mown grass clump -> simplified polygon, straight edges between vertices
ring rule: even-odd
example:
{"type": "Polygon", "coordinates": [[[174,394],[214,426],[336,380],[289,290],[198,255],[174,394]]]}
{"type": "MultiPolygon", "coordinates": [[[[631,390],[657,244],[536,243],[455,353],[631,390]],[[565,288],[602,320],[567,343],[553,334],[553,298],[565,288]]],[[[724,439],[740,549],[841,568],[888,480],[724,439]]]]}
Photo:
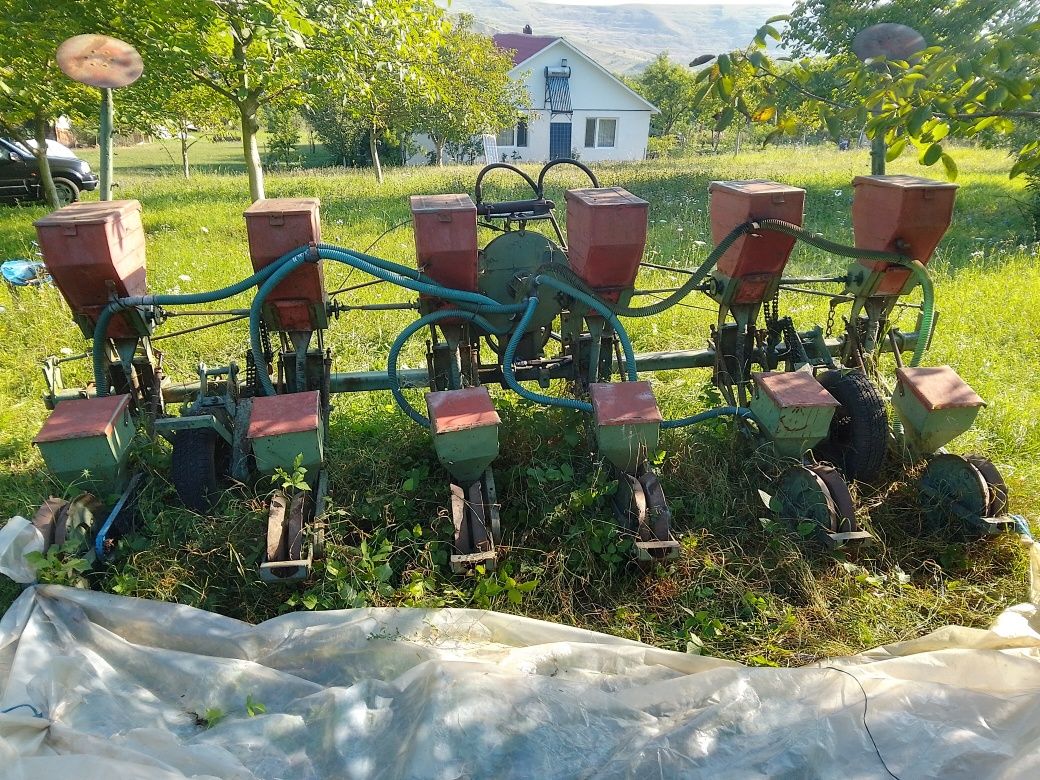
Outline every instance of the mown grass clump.
{"type": "MultiPolygon", "coordinates": [[[[269,484],[233,486],[209,518],[180,509],[168,480],[169,450],[164,444],[140,448],[139,460],[151,475],[142,500],[142,525],[121,543],[112,565],[87,576],[93,587],[129,595],[177,601],[256,622],[286,610],[385,605],[490,607],[597,629],[677,650],[697,649],[751,663],[791,665],[919,635],[949,622],[979,627],[1026,594],[1024,559],[1014,538],[967,542],[949,531],[923,534],[912,475],[892,462],[882,492],[860,496],[861,513],[880,540],[854,560],[813,547],[768,518],[757,493],[778,473],[778,464],[755,454],[725,421],[664,434],[658,465],[683,551],[677,562],[644,574],[629,562],[629,541],[616,533],[609,503],[613,485],[587,448],[588,431],[577,413],[539,408],[493,388],[502,419],[502,453],[495,466],[502,511],[504,562],[498,574],[451,575],[447,564],[451,535],[446,478],[424,432],[409,422],[384,393],[336,398],[329,454],[333,510],[328,518],[327,555],[306,584],[268,587],[257,578],[269,484]]],[[[952,445],[955,452],[975,451],[994,459],[1008,478],[1014,511],[1034,517],[1040,507],[1040,382],[1037,378],[1040,279],[1030,221],[1017,209],[1018,187],[1006,181],[1008,162],[998,152],[964,150],[959,159],[963,178],[955,224],[933,261],[940,319],[929,362],[952,364],[990,403],[975,428],[952,445]]],[[[156,292],[210,290],[249,273],[242,211],[249,203],[233,145],[198,145],[203,169],[184,182],[153,148],[119,151],[119,196],[143,201],[151,286],[156,292]]],[[[706,184],[713,179],[771,178],[807,188],[806,225],[837,240],[850,241],[851,178],[868,168],[866,152],[787,150],[598,168],[602,183],[622,185],[651,202],[649,260],[684,268],[704,256],[711,242],[706,184]]],[[[0,291],[0,397],[0,512],[30,515],[46,493],[64,491],[47,477],[31,440],[45,416],[40,358],[85,347],[55,289],[0,291]]],[[[269,196],[320,196],[324,240],[361,249],[408,216],[408,194],[470,191],[476,168],[396,170],[380,188],[368,172],[322,169],[270,176],[269,196]]],[[[390,342],[415,313],[390,311],[343,315],[327,336],[339,370],[383,369],[390,342]]],[[[715,316],[707,299],[694,298],[658,317],[628,323],[637,351],[702,347],[715,316]]],[[[168,373],[190,379],[197,362],[243,361],[247,329],[237,324],[161,343],[168,373]]],[[[668,372],[651,379],[666,415],[690,414],[714,403],[707,372],[668,372]]],[[[0,209],[0,257],[32,256],[32,221],[44,208],[0,209]]],[[[383,236],[373,251],[400,262],[414,262],[411,232],[405,226],[383,236]]],[[[800,246],[788,268],[794,274],[843,269],[844,262],[800,246]]],[[[825,321],[826,301],[785,295],[784,306],[803,326],[825,321]]],[[[347,303],[405,300],[408,296],[382,285],[357,291],[347,303]]],[[[523,196],[515,182],[496,176],[488,181],[488,197],[523,196]]],[[[364,280],[334,264],[326,270],[330,290],[364,280]]],[[[659,271],[641,274],[641,286],[660,288],[681,280],[680,274],[659,271]]],[[[421,366],[424,348],[417,337],[404,353],[402,365],[421,366]]],[[[551,177],[556,196],[582,179],[560,171],[551,177]]],[[[87,364],[69,363],[68,382],[88,380],[87,364]]],[[[895,170],[921,174],[915,162],[898,162],[895,170]]]]}

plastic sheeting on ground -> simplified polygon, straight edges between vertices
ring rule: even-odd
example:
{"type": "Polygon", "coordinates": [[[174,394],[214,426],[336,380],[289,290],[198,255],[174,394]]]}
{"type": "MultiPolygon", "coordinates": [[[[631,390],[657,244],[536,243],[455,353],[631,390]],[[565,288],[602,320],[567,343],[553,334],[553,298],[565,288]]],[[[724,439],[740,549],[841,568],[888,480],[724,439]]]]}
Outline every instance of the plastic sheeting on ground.
{"type": "Polygon", "coordinates": [[[121,780],[183,778],[402,778],[711,777],[934,778],[1040,778],[1040,616],[1031,604],[1008,609],[989,631],[954,627],[859,655],[798,669],[747,668],[731,662],[661,650],[628,640],[510,615],[472,610],[369,609],[289,614],[255,626],[187,607],[51,586],[28,589],[0,621],[0,710],[27,704],[0,716],[0,777],[25,779],[121,780]]]}

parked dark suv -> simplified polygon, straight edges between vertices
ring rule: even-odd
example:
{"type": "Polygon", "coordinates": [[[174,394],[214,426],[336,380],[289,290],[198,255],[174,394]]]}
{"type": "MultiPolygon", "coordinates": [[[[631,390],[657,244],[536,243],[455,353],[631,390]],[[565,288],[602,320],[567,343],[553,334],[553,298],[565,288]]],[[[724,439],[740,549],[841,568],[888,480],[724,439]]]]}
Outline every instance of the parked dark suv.
{"type": "MultiPolygon", "coordinates": [[[[22,202],[43,201],[45,197],[39,172],[38,162],[33,154],[20,144],[0,138],[0,202],[22,202]]],[[[91,191],[97,188],[99,180],[86,162],[75,157],[71,152],[56,153],[48,146],[48,160],[59,199],[63,205],[77,201],[81,191],[91,191]]]]}

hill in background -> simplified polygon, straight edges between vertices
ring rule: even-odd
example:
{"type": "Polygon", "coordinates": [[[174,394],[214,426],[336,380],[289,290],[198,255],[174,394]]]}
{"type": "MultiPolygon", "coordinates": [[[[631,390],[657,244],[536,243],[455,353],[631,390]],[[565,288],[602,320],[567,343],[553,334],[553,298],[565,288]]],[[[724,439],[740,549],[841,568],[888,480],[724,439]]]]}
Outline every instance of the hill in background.
{"type": "Polygon", "coordinates": [[[781,2],[756,5],[617,5],[607,6],[563,5],[515,0],[453,0],[449,5],[441,0],[451,13],[469,13],[477,20],[479,30],[488,34],[499,32],[521,32],[525,24],[530,24],[535,35],[558,35],[566,38],[606,68],[619,73],[637,72],[662,51],[667,51],[674,60],[684,63],[701,54],[726,51],[748,45],[758,28],[771,16],[789,11],[789,3],[781,2]]]}

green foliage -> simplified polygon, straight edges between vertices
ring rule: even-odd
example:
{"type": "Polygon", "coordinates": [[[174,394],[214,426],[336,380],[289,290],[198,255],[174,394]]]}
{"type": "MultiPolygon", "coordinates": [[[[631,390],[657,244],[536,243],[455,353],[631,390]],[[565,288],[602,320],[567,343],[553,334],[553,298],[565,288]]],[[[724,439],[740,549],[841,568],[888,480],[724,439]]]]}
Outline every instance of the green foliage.
{"type": "Polygon", "coordinates": [[[884,22],[908,25],[920,32],[928,43],[953,48],[976,37],[981,30],[1003,33],[1036,19],[1037,7],[1035,0],[1014,3],[1001,0],[892,0],[883,3],[878,0],[798,0],[791,11],[789,23],[782,36],[783,46],[798,56],[811,56],[817,53],[832,55],[847,53],[857,33],[869,26],[884,22]]]}
{"type": "Polygon", "coordinates": [[[403,129],[408,127],[416,105],[430,101],[438,89],[435,76],[427,66],[435,59],[437,49],[449,27],[444,14],[431,0],[375,0],[365,3],[333,2],[320,4],[323,33],[313,41],[313,63],[307,74],[306,89],[313,107],[326,112],[332,105],[344,116],[367,128],[370,152],[378,180],[382,181],[382,169],[377,146],[378,136],[390,128],[403,129]]]}
{"type": "Polygon", "coordinates": [[[696,111],[698,104],[696,97],[699,86],[694,76],[688,69],[670,60],[667,52],[661,52],[636,78],[628,79],[629,85],[661,111],[651,117],[651,134],[658,137],[671,135],[688,127],[697,118],[696,111]]]}
{"type": "Polygon", "coordinates": [[[291,471],[279,467],[275,468],[275,472],[270,478],[273,484],[279,484],[281,489],[288,492],[301,491],[308,491],[311,489],[306,480],[306,475],[307,471],[306,467],[302,466],[303,454],[299,453],[295,457],[293,462],[291,471]]]}
{"type": "Polygon", "coordinates": [[[539,585],[537,580],[518,581],[510,574],[512,567],[506,564],[494,572],[487,572],[484,566],[477,566],[471,574],[476,583],[472,593],[472,601],[477,607],[485,609],[493,609],[498,601],[503,597],[512,605],[520,605],[526,595],[532,592],[539,585]]]}
{"type": "MultiPolygon", "coordinates": [[[[765,50],[767,40],[781,37],[773,23],[764,24],[748,49],[719,55],[715,64],[702,70],[696,78],[709,89],[698,95],[714,94],[725,103],[718,126],[722,129],[737,115],[744,115],[749,122],[764,121],[774,125],[766,141],[803,131],[806,117],[795,112],[789,97],[793,94],[801,105],[811,107],[836,141],[850,128],[863,128],[869,138],[883,137],[895,156],[910,145],[917,148],[920,165],[929,166],[942,162],[947,176],[954,179],[959,171],[954,158],[941,142],[948,137],[975,137],[986,130],[1009,135],[1019,120],[1040,117],[1034,97],[1040,75],[1040,23],[1031,17],[1021,22],[1017,16],[995,29],[983,25],[950,39],[946,47],[931,45],[909,61],[859,61],[848,52],[848,41],[824,62],[807,58],[789,63],[772,59],[765,50]],[[844,85],[838,93],[831,87],[830,77],[844,85]]],[[[1017,161],[1010,172],[1012,178],[1040,166],[1040,142],[1032,140],[1017,148],[1017,161]]],[[[831,5],[802,3],[791,24],[797,31],[808,9],[831,5]]],[[[774,23],[788,18],[776,17],[774,23]]]]}
{"type": "Polygon", "coordinates": [[[4,51],[0,63],[0,132],[32,149],[38,163],[47,199],[54,208],[60,206],[48,164],[45,140],[48,125],[62,115],[74,119],[96,110],[101,98],[99,91],[68,79],[57,66],[54,52],[65,39],[78,33],[91,32],[91,14],[83,12],[74,0],[56,0],[43,4],[19,2],[15,0],[0,0],[0,17],[3,21],[0,34],[0,50],[4,51]],[[26,143],[30,138],[36,142],[35,148],[26,143]]]}
{"type": "Polygon", "coordinates": [[[262,703],[256,700],[251,693],[246,696],[245,707],[248,717],[252,718],[258,715],[267,713],[266,706],[262,703]]]}
{"type": "Polygon", "coordinates": [[[51,545],[45,553],[33,552],[26,555],[26,562],[35,569],[37,580],[42,583],[66,585],[76,587],[86,587],[87,582],[84,575],[90,568],[90,562],[79,556],[83,551],[82,539],[71,539],[62,545],[51,545]]]}
{"type": "Polygon", "coordinates": [[[500,129],[515,124],[519,117],[519,109],[530,100],[523,85],[508,76],[513,64],[510,56],[497,48],[490,37],[473,32],[473,18],[462,14],[444,35],[435,50],[431,61],[423,65],[424,77],[430,87],[416,95],[408,128],[429,135],[436,145],[435,162],[441,164],[444,144],[464,145],[475,135],[500,129]]]}
{"type": "Polygon", "coordinates": [[[227,713],[216,707],[212,707],[207,709],[202,716],[197,717],[198,723],[206,728],[212,728],[227,717],[227,713]]]}
{"type": "Polygon", "coordinates": [[[267,144],[268,156],[268,164],[273,167],[292,168],[302,167],[302,158],[297,149],[300,139],[300,131],[299,116],[294,106],[275,105],[268,108],[265,112],[268,134],[267,144]]]}

